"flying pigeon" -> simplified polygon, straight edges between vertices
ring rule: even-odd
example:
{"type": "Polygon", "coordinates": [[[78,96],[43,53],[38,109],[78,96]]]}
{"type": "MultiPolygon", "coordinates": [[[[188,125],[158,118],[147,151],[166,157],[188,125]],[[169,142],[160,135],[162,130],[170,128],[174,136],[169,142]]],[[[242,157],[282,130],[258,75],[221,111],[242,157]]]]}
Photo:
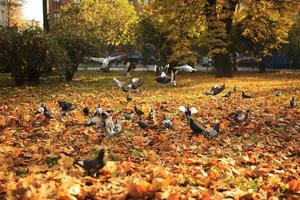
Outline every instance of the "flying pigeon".
{"type": "Polygon", "coordinates": [[[229,117],[237,123],[241,123],[246,121],[248,119],[248,115],[250,111],[248,110],[245,111],[239,110],[236,111],[229,114],[229,117]]]}
{"type": "Polygon", "coordinates": [[[197,70],[190,66],[186,64],[178,67],[174,67],[174,69],[176,69],[180,71],[191,72],[197,71],[197,70]]]}
{"type": "Polygon", "coordinates": [[[135,106],[134,109],[135,113],[139,116],[144,115],[144,112],[143,111],[139,109],[135,106]]]}
{"type": "Polygon", "coordinates": [[[215,85],[213,86],[209,92],[205,92],[206,95],[213,95],[213,96],[218,94],[222,92],[225,88],[225,84],[221,85],[223,86],[215,85]]]}
{"type": "Polygon", "coordinates": [[[103,65],[100,66],[100,70],[104,70],[104,71],[109,69],[109,67],[110,63],[114,61],[123,57],[125,55],[121,55],[117,56],[111,57],[110,56],[106,58],[101,58],[91,57],[87,58],[95,62],[97,62],[103,65]]]}
{"type": "Polygon", "coordinates": [[[198,112],[198,110],[194,107],[189,107],[191,106],[185,107],[186,106],[181,106],[180,105],[179,110],[184,113],[187,119],[189,119],[193,114],[198,112]]]}
{"type": "Polygon", "coordinates": [[[138,124],[142,129],[146,129],[150,126],[147,124],[145,124],[147,123],[143,120],[141,118],[138,122],[138,124]]]}
{"type": "Polygon", "coordinates": [[[129,88],[135,90],[142,86],[144,82],[144,81],[139,78],[132,78],[130,84],[128,86],[129,88]]]}
{"type": "Polygon", "coordinates": [[[297,105],[296,98],[297,97],[293,96],[290,102],[290,106],[291,108],[295,108],[297,105]]]}
{"type": "Polygon", "coordinates": [[[84,107],[82,111],[85,116],[88,116],[89,114],[89,108],[88,107],[84,107]]]}
{"type": "Polygon", "coordinates": [[[245,94],[244,90],[243,92],[242,90],[242,97],[245,98],[252,98],[252,96],[245,94]]]}
{"type": "Polygon", "coordinates": [[[127,62],[124,68],[124,73],[127,77],[131,71],[134,71],[137,65],[137,63],[133,62],[127,62]]]}
{"type": "Polygon", "coordinates": [[[151,108],[151,109],[148,115],[148,119],[150,120],[154,120],[156,116],[156,114],[155,110],[151,108]]]}
{"type": "Polygon", "coordinates": [[[163,126],[168,129],[172,128],[173,124],[172,126],[172,121],[166,116],[168,115],[165,115],[164,120],[162,122],[163,126]]]}
{"type": "Polygon", "coordinates": [[[230,96],[231,98],[231,93],[233,92],[229,91],[228,90],[228,94],[227,92],[223,97],[229,98],[230,96]]]}
{"type": "Polygon", "coordinates": [[[123,84],[123,82],[122,82],[116,78],[114,77],[113,76],[113,80],[116,86],[120,88],[122,88],[123,84]]]}
{"type": "Polygon", "coordinates": [[[104,154],[105,156],[105,150],[103,149],[101,149],[98,155],[95,159],[91,160],[76,160],[75,159],[74,164],[79,166],[83,168],[88,174],[90,176],[95,177],[97,175],[99,170],[103,168],[105,165],[104,154]]]}

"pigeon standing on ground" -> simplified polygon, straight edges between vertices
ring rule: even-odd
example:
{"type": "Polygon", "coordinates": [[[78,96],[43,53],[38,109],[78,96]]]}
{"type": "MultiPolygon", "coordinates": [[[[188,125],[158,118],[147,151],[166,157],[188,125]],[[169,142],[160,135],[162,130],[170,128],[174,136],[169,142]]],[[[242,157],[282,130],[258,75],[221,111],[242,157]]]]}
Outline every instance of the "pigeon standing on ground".
{"type": "Polygon", "coordinates": [[[135,112],[133,111],[129,113],[126,113],[124,116],[125,121],[126,120],[132,120],[134,116],[135,112]]]}
{"type": "Polygon", "coordinates": [[[248,117],[248,116],[250,112],[249,110],[244,111],[240,110],[238,110],[229,114],[230,119],[234,120],[237,123],[241,123],[247,121],[248,117]]]}
{"type": "Polygon", "coordinates": [[[213,86],[209,92],[205,92],[206,95],[213,95],[214,96],[222,92],[225,88],[225,84],[221,85],[223,86],[215,85],[213,86]]]}
{"type": "Polygon", "coordinates": [[[74,109],[74,108],[73,104],[65,101],[58,101],[58,103],[61,109],[62,113],[64,116],[68,114],[68,112],[69,112],[74,109]]]}
{"type": "Polygon", "coordinates": [[[150,126],[147,124],[145,124],[147,123],[143,120],[141,118],[138,122],[138,124],[142,129],[146,129],[150,126]]]}
{"type": "Polygon", "coordinates": [[[243,92],[242,90],[242,97],[245,98],[252,98],[252,96],[245,94],[244,90],[243,92]]]}
{"type": "Polygon", "coordinates": [[[49,119],[53,118],[50,112],[47,108],[45,104],[42,104],[38,109],[36,113],[36,114],[41,113],[43,113],[45,117],[45,118],[49,119]]]}
{"type": "Polygon", "coordinates": [[[208,138],[212,138],[218,135],[219,133],[220,124],[219,123],[215,124],[213,128],[210,130],[209,131],[207,130],[203,127],[197,123],[193,117],[190,117],[189,122],[190,127],[192,130],[194,135],[195,134],[201,134],[206,137],[208,138]]]}
{"type": "Polygon", "coordinates": [[[291,108],[295,108],[297,105],[296,98],[297,97],[293,96],[290,102],[290,106],[291,108]]]}
{"type": "Polygon", "coordinates": [[[277,96],[281,96],[282,94],[282,92],[278,90],[276,91],[275,92],[276,97],[277,96]]]}
{"type": "Polygon", "coordinates": [[[154,120],[156,116],[156,114],[155,110],[151,108],[151,109],[148,115],[148,119],[150,120],[154,120]]]}
{"type": "Polygon", "coordinates": [[[135,106],[134,109],[135,113],[139,116],[145,115],[144,114],[144,112],[143,111],[139,109],[135,106]]]}
{"type": "Polygon", "coordinates": [[[85,116],[88,116],[89,114],[89,108],[88,107],[84,107],[82,111],[85,116]]]}
{"type": "Polygon", "coordinates": [[[95,159],[91,160],[76,160],[75,159],[74,164],[79,166],[83,168],[88,174],[89,175],[94,177],[99,173],[97,172],[105,166],[104,154],[105,156],[105,150],[103,149],[101,149],[98,155],[95,159]]]}
{"type": "Polygon", "coordinates": [[[167,116],[166,114],[164,117],[164,120],[162,122],[163,126],[168,129],[172,128],[173,124],[172,126],[172,122],[167,116]]]}

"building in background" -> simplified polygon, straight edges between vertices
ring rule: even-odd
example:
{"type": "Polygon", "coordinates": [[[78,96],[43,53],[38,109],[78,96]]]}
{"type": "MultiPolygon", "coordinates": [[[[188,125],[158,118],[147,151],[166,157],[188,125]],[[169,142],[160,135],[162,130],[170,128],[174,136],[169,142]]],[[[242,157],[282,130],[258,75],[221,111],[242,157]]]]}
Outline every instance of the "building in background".
{"type": "Polygon", "coordinates": [[[0,0],[0,26],[5,27],[7,27],[8,23],[8,11],[7,0],[0,0]]]}

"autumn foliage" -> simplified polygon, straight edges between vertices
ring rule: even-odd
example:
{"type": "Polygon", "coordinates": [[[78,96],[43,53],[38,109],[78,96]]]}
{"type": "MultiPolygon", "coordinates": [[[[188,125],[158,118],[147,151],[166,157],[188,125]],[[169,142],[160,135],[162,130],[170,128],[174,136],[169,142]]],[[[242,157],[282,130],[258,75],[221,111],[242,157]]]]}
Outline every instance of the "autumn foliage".
{"type": "Polygon", "coordinates": [[[145,82],[140,91],[132,94],[133,101],[127,102],[125,93],[113,86],[112,76],[124,80],[126,78],[118,73],[101,75],[90,72],[76,74],[73,85],[55,82],[42,82],[40,86],[16,88],[11,88],[8,81],[2,77],[1,85],[0,102],[0,198],[7,199],[167,199],[171,200],[188,199],[263,199],[274,198],[297,199],[299,192],[299,142],[300,112],[299,107],[289,108],[288,104],[291,96],[295,96],[299,99],[300,73],[271,73],[261,76],[240,74],[236,78],[215,80],[211,75],[191,74],[178,74],[178,87],[168,86],[162,87],[155,82],[153,74],[132,73],[132,76],[142,78],[145,82]],[[118,136],[108,138],[108,134],[97,126],[85,127],[84,122],[89,119],[82,114],[82,108],[88,106],[92,112],[98,104],[105,110],[112,110],[111,114],[114,119],[119,118],[125,131],[118,136]],[[192,136],[184,115],[177,110],[180,105],[193,105],[200,111],[194,116],[202,125],[211,126],[218,120],[221,125],[221,132],[216,138],[208,139],[202,136],[192,136]],[[99,172],[99,177],[95,178],[89,176],[79,167],[73,165],[74,159],[85,159],[94,158],[102,147],[107,149],[106,164],[99,172]],[[153,107],[157,112],[157,116],[148,130],[141,129],[137,124],[138,116],[131,121],[123,120],[123,114],[132,110],[135,104],[147,114],[153,107]],[[236,86],[237,91],[233,93],[231,98],[223,98],[221,94],[215,97],[207,96],[203,93],[215,83],[227,85],[224,93],[236,86]],[[228,121],[228,114],[237,109],[251,110],[247,123],[241,125],[228,121]],[[76,105],[75,109],[62,118],[57,100],[66,100],[76,105]],[[41,114],[36,114],[36,109],[44,102],[53,115],[53,119],[47,119],[41,114]],[[173,122],[173,129],[164,129],[161,123],[165,113],[173,122]],[[246,91],[254,97],[251,99],[243,99],[239,91],[246,91]],[[274,92],[281,89],[282,95],[277,97],[274,92]]]}

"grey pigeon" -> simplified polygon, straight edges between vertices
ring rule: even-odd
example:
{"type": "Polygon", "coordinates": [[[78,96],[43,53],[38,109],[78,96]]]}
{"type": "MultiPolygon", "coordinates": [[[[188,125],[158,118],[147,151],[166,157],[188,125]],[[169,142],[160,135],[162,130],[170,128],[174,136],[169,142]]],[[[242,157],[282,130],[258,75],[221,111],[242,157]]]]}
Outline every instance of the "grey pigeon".
{"type": "Polygon", "coordinates": [[[221,85],[223,86],[215,85],[213,86],[209,92],[205,92],[206,95],[213,95],[214,96],[222,92],[225,88],[225,84],[221,85]]]}
{"type": "Polygon", "coordinates": [[[172,126],[172,122],[165,114],[164,120],[162,122],[163,126],[168,129],[172,128],[173,124],[172,126]]]}
{"type": "Polygon", "coordinates": [[[245,111],[239,110],[236,111],[229,114],[229,117],[235,121],[235,122],[240,123],[247,121],[249,112],[251,111],[247,110],[245,111]]]}

